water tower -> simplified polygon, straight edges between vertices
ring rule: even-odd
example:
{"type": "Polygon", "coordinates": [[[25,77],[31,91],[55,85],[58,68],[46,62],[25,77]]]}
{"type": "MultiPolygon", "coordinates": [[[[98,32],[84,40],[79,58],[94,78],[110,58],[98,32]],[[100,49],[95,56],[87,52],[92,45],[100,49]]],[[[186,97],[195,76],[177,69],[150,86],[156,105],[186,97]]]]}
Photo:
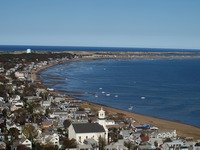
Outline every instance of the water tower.
{"type": "Polygon", "coordinates": [[[30,53],[31,53],[31,49],[27,49],[27,54],[30,53]]]}

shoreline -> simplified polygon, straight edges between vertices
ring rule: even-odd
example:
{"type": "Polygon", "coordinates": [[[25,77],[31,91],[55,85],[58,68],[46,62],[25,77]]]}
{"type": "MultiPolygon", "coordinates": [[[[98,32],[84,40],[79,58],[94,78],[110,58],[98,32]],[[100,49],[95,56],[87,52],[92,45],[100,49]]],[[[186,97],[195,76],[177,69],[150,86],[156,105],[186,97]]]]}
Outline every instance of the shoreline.
{"type": "MultiPolygon", "coordinates": [[[[93,108],[99,110],[102,106],[107,113],[112,114],[120,113],[125,115],[125,117],[132,118],[137,122],[134,124],[147,123],[145,124],[150,124],[157,127],[161,130],[176,130],[178,135],[178,136],[189,137],[193,137],[194,140],[200,139],[200,128],[198,127],[187,124],[182,123],[180,122],[172,121],[164,119],[151,116],[137,113],[119,109],[96,103],[90,102],[85,100],[81,100],[83,101],[83,104],[87,105],[93,108]]],[[[45,87],[47,87],[48,86],[44,84],[39,77],[39,73],[43,70],[44,70],[50,67],[64,63],[67,63],[73,61],[78,61],[93,60],[97,60],[97,59],[101,60],[103,58],[93,58],[89,57],[91,58],[81,58],[69,60],[65,61],[65,62],[53,64],[49,64],[45,66],[38,68],[37,69],[37,70],[32,71],[31,78],[36,82],[38,82],[45,87]]],[[[65,96],[70,99],[74,99],[75,98],[68,95],[65,96]]],[[[59,93],[59,91],[54,91],[54,93],[59,93]]]]}

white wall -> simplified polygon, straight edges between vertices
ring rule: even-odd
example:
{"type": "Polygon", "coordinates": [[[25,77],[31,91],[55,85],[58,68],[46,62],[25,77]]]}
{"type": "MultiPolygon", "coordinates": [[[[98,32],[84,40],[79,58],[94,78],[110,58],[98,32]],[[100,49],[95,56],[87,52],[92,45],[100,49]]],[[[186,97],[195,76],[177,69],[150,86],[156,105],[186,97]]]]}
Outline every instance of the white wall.
{"type": "Polygon", "coordinates": [[[68,138],[71,139],[73,138],[76,139],[77,142],[82,143],[83,143],[84,140],[88,138],[89,140],[89,138],[93,138],[94,140],[98,142],[98,139],[101,135],[101,137],[106,138],[106,136],[105,132],[93,133],[80,133],[76,134],[71,124],[70,127],[68,129],[69,134],[67,135],[69,135],[68,138]],[[81,140],[80,142],[79,137],[82,137],[80,138],[81,140]]]}
{"type": "Polygon", "coordinates": [[[105,138],[105,132],[101,132],[99,133],[82,133],[76,134],[76,138],[77,142],[82,143],[84,143],[82,142],[86,139],[90,139],[91,138],[98,142],[99,140],[100,135],[101,137],[105,138]],[[81,137],[80,141],[79,138],[79,137],[81,137]]]}

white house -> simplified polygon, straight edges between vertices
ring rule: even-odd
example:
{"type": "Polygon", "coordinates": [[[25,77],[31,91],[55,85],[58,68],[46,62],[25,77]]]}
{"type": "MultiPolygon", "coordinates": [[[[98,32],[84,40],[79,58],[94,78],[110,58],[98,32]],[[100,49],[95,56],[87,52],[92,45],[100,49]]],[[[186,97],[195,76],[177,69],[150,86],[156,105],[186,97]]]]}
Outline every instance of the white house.
{"type": "Polygon", "coordinates": [[[4,66],[3,68],[0,64],[0,72],[4,72],[5,71],[4,66]]]}
{"type": "Polygon", "coordinates": [[[25,79],[25,74],[21,72],[15,72],[15,77],[21,79],[25,79]]]}
{"type": "Polygon", "coordinates": [[[114,143],[110,143],[109,145],[105,146],[105,150],[128,150],[128,148],[124,146],[124,142],[126,141],[123,140],[118,140],[118,142],[114,143]]]}
{"type": "Polygon", "coordinates": [[[0,142],[0,149],[3,150],[5,149],[6,150],[6,143],[1,141],[0,142]]]}
{"type": "Polygon", "coordinates": [[[198,141],[198,142],[194,144],[193,149],[196,150],[200,150],[200,141],[198,141]]]}
{"type": "Polygon", "coordinates": [[[41,101],[41,106],[47,108],[49,108],[51,106],[51,102],[49,101],[41,101]]]}
{"type": "Polygon", "coordinates": [[[43,134],[43,136],[41,138],[41,143],[44,144],[51,144],[59,146],[59,138],[58,134],[54,133],[52,134],[48,134],[47,133],[43,134]]]}
{"type": "Polygon", "coordinates": [[[161,149],[163,150],[167,150],[165,149],[169,150],[180,149],[181,147],[181,145],[182,147],[184,143],[182,142],[176,141],[178,142],[167,142],[163,144],[161,149]]]}
{"type": "Polygon", "coordinates": [[[13,104],[13,106],[12,104],[10,108],[11,112],[12,112],[21,108],[24,108],[22,107],[24,106],[20,105],[13,104]]]}
{"type": "Polygon", "coordinates": [[[130,137],[130,131],[128,130],[121,130],[120,133],[121,136],[122,134],[123,139],[129,139],[130,137]]]}
{"type": "Polygon", "coordinates": [[[14,97],[9,98],[8,102],[9,100],[9,103],[14,103],[20,101],[20,99],[21,99],[19,95],[15,95],[14,97]]]}
{"type": "Polygon", "coordinates": [[[0,97],[0,102],[5,102],[3,97],[0,97]]]}
{"type": "Polygon", "coordinates": [[[113,120],[106,120],[106,126],[113,125],[115,125],[115,121],[113,120]]]}
{"type": "Polygon", "coordinates": [[[177,135],[176,130],[171,130],[173,131],[157,131],[151,134],[151,137],[158,138],[170,138],[177,137],[177,135]]]}
{"type": "Polygon", "coordinates": [[[25,138],[22,138],[19,142],[19,144],[25,145],[26,147],[32,149],[32,142],[29,140],[25,138]]]}

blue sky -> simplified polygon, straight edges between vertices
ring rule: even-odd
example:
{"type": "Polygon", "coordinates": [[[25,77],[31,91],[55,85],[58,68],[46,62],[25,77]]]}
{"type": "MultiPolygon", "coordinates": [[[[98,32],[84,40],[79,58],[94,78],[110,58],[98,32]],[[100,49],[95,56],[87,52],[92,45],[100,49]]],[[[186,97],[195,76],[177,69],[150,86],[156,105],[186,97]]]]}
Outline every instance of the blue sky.
{"type": "Polygon", "coordinates": [[[134,47],[169,48],[183,48],[200,49],[200,0],[56,0],[18,0],[16,1],[7,0],[1,1],[0,8],[0,45],[45,45],[68,46],[95,46],[128,47],[134,47]]]}

